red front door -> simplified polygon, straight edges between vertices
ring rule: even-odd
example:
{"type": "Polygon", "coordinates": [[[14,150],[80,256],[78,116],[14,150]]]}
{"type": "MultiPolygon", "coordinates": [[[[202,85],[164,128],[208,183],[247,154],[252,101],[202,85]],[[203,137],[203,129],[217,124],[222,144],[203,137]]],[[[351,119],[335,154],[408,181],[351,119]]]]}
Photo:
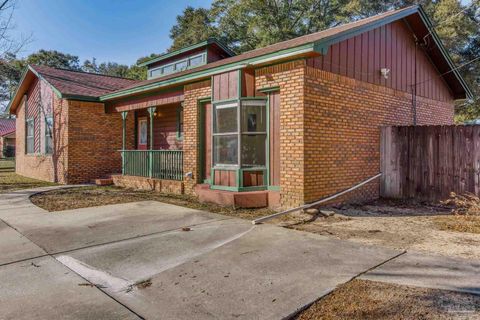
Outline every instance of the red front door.
{"type": "Polygon", "coordinates": [[[137,149],[140,150],[147,150],[148,138],[148,122],[146,117],[141,117],[143,118],[138,118],[137,129],[138,130],[137,135],[138,139],[137,140],[137,149]]]}

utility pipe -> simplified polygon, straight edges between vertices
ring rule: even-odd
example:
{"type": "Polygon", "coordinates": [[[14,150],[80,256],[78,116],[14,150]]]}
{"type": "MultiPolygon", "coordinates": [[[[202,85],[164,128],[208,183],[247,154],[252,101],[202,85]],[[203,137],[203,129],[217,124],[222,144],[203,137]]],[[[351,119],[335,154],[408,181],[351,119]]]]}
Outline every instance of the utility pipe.
{"type": "Polygon", "coordinates": [[[348,189],[342,191],[331,196],[322,199],[312,203],[307,204],[270,215],[266,216],[253,220],[252,219],[252,224],[256,225],[268,220],[290,213],[309,208],[316,205],[329,201],[354,190],[380,177],[383,173],[378,173],[378,174],[367,179],[355,185],[348,189]]]}

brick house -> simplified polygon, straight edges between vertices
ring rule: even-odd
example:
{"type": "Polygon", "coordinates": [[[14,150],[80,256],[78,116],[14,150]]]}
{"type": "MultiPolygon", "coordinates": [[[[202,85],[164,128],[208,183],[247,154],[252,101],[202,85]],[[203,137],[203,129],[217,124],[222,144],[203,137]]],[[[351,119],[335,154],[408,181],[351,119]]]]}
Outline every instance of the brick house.
{"type": "MultiPolygon", "coordinates": [[[[201,200],[245,206],[293,207],[342,190],[377,173],[380,167],[379,129],[382,125],[453,124],[454,100],[470,98],[471,93],[450,59],[421,7],[411,6],[237,55],[217,41],[211,39],[147,61],[148,80],[136,81],[41,67],[31,66],[11,103],[10,112],[17,115],[17,170],[20,174],[67,183],[75,183],[118,172],[112,179],[117,185],[178,193],[197,194],[201,200]],[[38,154],[46,144],[42,120],[30,124],[33,115],[30,100],[41,99],[36,91],[45,92],[52,107],[53,138],[52,155],[38,154]]],[[[341,201],[363,200],[378,197],[378,182],[373,182],[341,201]]]]}
{"type": "Polygon", "coordinates": [[[8,148],[12,148],[14,153],[15,143],[15,129],[16,119],[6,119],[0,118],[0,158],[7,157],[9,152],[8,148]]]}

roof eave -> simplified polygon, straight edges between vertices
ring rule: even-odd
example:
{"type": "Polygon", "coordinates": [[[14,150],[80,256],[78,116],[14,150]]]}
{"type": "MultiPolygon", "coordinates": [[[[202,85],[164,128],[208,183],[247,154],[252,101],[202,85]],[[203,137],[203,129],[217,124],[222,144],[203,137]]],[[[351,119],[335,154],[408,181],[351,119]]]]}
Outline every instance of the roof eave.
{"type": "Polygon", "coordinates": [[[421,18],[427,27],[427,29],[430,33],[435,43],[439,49],[442,55],[446,61],[456,78],[459,82],[462,87],[465,91],[465,99],[473,99],[473,94],[471,90],[468,85],[458,71],[449,54],[439,37],[435,30],[431,21],[426,13],[422,7],[418,5],[418,11],[421,18]]]}

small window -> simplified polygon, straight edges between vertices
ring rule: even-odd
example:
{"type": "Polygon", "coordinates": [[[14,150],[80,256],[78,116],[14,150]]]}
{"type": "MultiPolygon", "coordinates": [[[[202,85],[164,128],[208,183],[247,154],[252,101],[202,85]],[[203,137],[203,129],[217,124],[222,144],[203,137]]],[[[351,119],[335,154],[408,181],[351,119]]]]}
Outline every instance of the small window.
{"type": "Polygon", "coordinates": [[[172,73],[174,70],[174,64],[170,64],[172,65],[168,65],[164,67],[163,67],[162,71],[163,69],[163,74],[165,74],[172,73]]]}
{"type": "Polygon", "coordinates": [[[33,154],[34,152],[34,119],[28,119],[26,122],[26,153],[29,154],[33,154]]]}
{"type": "Polygon", "coordinates": [[[189,62],[190,66],[190,67],[194,67],[200,65],[204,62],[204,54],[200,55],[190,58],[189,62]]]}
{"type": "Polygon", "coordinates": [[[180,107],[177,112],[177,138],[182,139],[183,137],[184,132],[183,113],[183,107],[180,107]]]}
{"type": "Polygon", "coordinates": [[[53,152],[53,117],[48,115],[45,119],[45,153],[48,154],[52,154],[53,152]]]}
{"type": "Polygon", "coordinates": [[[162,75],[162,68],[158,68],[150,70],[150,77],[156,77],[162,75]]]}
{"type": "Polygon", "coordinates": [[[187,60],[183,60],[185,61],[181,61],[175,64],[175,69],[176,71],[180,71],[185,70],[188,66],[187,60]]]}

